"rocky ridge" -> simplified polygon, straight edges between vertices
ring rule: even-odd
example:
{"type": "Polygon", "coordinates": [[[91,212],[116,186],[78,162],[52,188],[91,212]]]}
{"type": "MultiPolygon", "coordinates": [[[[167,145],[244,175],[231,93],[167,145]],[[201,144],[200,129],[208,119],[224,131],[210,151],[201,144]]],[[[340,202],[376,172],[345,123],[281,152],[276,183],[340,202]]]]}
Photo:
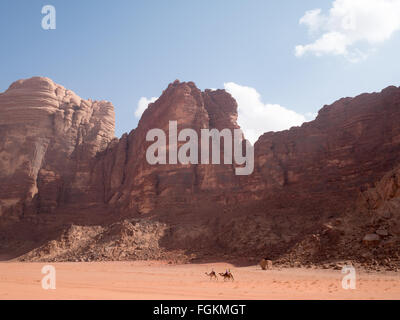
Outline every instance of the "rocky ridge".
{"type": "MultiPolygon", "coordinates": [[[[161,252],[183,252],[188,259],[247,257],[257,259],[267,256],[283,264],[327,263],[347,259],[372,264],[378,248],[388,241],[398,248],[399,230],[377,220],[385,212],[395,224],[398,220],[396,198],[382,198],[382,194],[392,194],[388,176],[400,161],[400,88],[389,87],[380,92],[342,99],[321,109],[315,120],[285,131],[264,133],[255,144],[255,170],[251,176],[235,176],[234,165],[149,165],[144,156],[149,143],[144,140],[148,130],[154,128],[167,129],[169,121],[178,120],[178,129],[191,128],[199,132],[202,128],[237,129],[237,106],[235,100],[223,90],[199,90],[194,83],[176,81],[170,84],[157,101],[149,105],[136,129],[118,139],[114,138],[114,112],[111,103],[84,100],[46,78],[34,78],[16,82],[0,96],[0,164],[0,201],[3,230],[18,230],[18,225],[25,222],[33,230],[59,227],[60,231],[25,259],[55,259],[59,260],[94,259],[120,259],[119,254],[109,255],[104,253],[105,244],[100,240],[111,225],[126,225],[123,219],[137,219],[151,226],[157,234],[160,225],[165,226],[163,235],[155,240],[162,249],[150,244],[153,258],[162,257],[161,252]],[[66,234],[74,234],[70,224],[82,229],[77,233],[88,234],[75,244],[65,241],[66,234]],[[87,244],[94,250],[91,257],[87,255],[87,244]],[[375,240],[368,240],[368,234],[376,234],[375,240]],[[393,208],[388,211],[381,206],[393,208]]],[[[135,259],[136,247],[130,243],[124,247],[122,258],[135,259]]],[[[12,249],[18,236],[4,236],[2,251],[12,249]]],[[[392,265],[399,265],[393,253],[385,251],[376,255],[379,261],[389,258],[392,265]]],[[[20,235],[19,239],[25,238],[34,241],[29,235],[20,235]]],[[[125,231],[119,231],[119,237],[124,238],[125,231]]]]}

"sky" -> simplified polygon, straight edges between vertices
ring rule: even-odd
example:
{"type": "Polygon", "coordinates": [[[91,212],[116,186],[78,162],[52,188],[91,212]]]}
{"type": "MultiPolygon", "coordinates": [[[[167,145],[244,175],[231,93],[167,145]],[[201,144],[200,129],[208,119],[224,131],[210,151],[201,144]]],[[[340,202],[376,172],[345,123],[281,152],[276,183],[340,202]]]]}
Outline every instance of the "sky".
{"type": "Polygon", "coordinates": [[[47,76],[85,99],[108,100],[114,104],[116,113],[116,135],[120,136],[136,127],[141,114],[149,102],[155,100],[173,80],[194,81],[200,89],[221,88],[231,93],[239,103],[239,123],[252,143],[264,132],[286,129],[312,119],[320,108],[341,98],[381,90],[390,85],[400,86],[400,0],[200,0],[148,0],[144,1],[126,0],[105,1],[97,0],[45,0],[0,0],[0,92],[5,91],[14,80],[36,76],[47,76]],[[56,29],[48,30],[42,29],[42,7],[50,4],[56,9],[56,29]]]}

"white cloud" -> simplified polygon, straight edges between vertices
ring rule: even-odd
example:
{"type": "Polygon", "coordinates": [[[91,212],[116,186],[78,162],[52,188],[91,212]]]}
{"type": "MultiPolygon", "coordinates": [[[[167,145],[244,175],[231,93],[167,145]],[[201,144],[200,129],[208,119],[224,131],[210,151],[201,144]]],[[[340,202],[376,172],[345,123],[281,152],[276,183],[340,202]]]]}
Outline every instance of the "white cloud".
{"type": "Polygon", "coordinates": [[[300,24],[304,24],[309,27],[310,32],[313,33],[317,31],[323,24],[324,20],[324,18],[321,14],[321,9],[315,9],[313,10],[307,11],[304,16],[300,19],[300,24]]]}
{"type": "Polygon", "coordinates": [[[145,97],[141,97],[138,102],[137,107],[137,108],[134,113],[137,118],[140,118],[143,113],[147,108],[149,104],[154,102],[158,99],[157,97],[153,97],[149,99],[145,97]]]}
{"type": "Polygon", "coordinates": [[[224,84],[225,90],[231,94],[234,97],[238,104],[238,123],[241,127],[245,136],[253,145],[263,133],[270,131],[279,131],[287,129],[293,126],[300,126],[303,122],[314,119],[314,114],[308,114],[305,116],[283,107],[277,104],[264,104],[261,100],[260,94],[253,88],[239,85],[232,82],[224,84]]]}
{"type": "Polygon", "coordinates": [[[366,58],[369,52],[377,46],[390,38],[394,32],[400,30],[400,0],[335,0],[327,15],[322,14],[320,9],[311,10],[306,12],[304,16],[300,19],[300,24],[307,26],[312,35],[319,35],[315,41],[309,44],[296,46],[295,51],[296,56],[300,57],[307,53],[311,53],[317,56],[328,54],[344,56],[350,60],[355,62],[366,58]],[[367,52],[363,52],[359,47],[363,45],[368,47],[367,52]]]}

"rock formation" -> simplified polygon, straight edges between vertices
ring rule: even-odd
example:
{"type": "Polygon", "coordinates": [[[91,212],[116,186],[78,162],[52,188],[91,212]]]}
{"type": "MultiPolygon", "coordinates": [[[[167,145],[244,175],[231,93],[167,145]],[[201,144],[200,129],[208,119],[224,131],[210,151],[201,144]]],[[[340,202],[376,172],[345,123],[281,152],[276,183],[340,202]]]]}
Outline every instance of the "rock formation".
{"type": "MultiPolygon", "coordinates": [[[[400,202],[400,166],[390,171],[378,182],[373,186],[360,193],[353,209],[348,209],[340,218],[336,218],[313,233],[306,236],[283,256],[279,259],[286,264],[296,262],[307,265],[318,263],[325,265],[330,261],[346,261],[346,264],[361,264],[375,270],[383,270],[398,271],[400,266],[400,256],[398,250],[400,246],[400,212],[399,208],[400,202]]],[[[339,267],[334,263],[329,263],[327,267],[339,267]]]]}
{"type": "Polygon", "coordinates": [[[47,78],[35,77],[30,79],[16,81],[4,93],[0,95],[0,215],[12,218],[18,218],[25,215],[41,213],[50,213],[61,207],[66,203],[78,203],[84,200],[88,202],[102,200],[91,192],[89,183],[91,163],[97,153],[105,149],[114,137],[114,112],[112,104],[104,101],[100,102],[82,99],[74,93],[55,83],[47,78]]]}
{"type": "MultiPolygon", "coordinates": [[[[178,130],[189,128],[199,131],[204,128],[237,129],[237,106],[235,100],[224,90],[200,90],[191,82],[183,83],[176,81],[170,84],[157,101],[151,104],[143,114],[136,129],[118,139],[114,137],[114,112],[111,103],[83,100],[45,77],[16,81],[0,97],[0,213],[4,227],[7,220],[14,219],[20,224],[29,222],[29,230],[36,230],[33,225],[63,226],[79,218],[85,219],[84,225],[96,224],[93,219],[100,216],[117,223],[122,216],[134,217],[155,225],[160,224],[167,226],[160,240],[166,250],[196,253],[197,257],[216,256],[239,256],[241,252],[254,257],[267,255],[275,260],[303,245],[337,243],[346,232],[334,225],[338,219],[356,215],[360,192],[368,191],[369,206],[377,201],[371,187],[400,162],[400,88],[389,87],[380,92],[342,99],[329,106],[323,106],[315,120],[285,131],[264,133],[255,144],[255,170],[251,176],[235,176],[235,165],[185,165],[179,164],[151,165],[145,160],[146,149],[152,143],[145,140],[147,131],[156,127],[167,131],[169,121],[178,121],[178,130]]],[[[316,253],[309,260],[319,256],[320,248],[311,245],[310,250],[316,253]]],[[[381,209],[388,215],[393,212],[381,209]]]]}
{"type": "Polygon", "coordinates": [[[272,269],[272,261],[267,259],[262,259],[259,263],[259,264],[263,271],[264,270],[272,269]]]}
{"type": "Polygon", "coordinates": [[[178,121],[178,131],[187,128],[195,129],[200,137],[200,129],[209,128],[215,128],[221,130],[225,128],[232,129],[239,128],[236,123],[237,113],[237,105],[233,98],[223,90],[201,92],[193,83],[180,83],[176,80],[163,92],[162,96],[145,111],[136,129],[132,131],[129,135],[125,135],[108,149],[98,164],[98,177],[105,177],[105,199],[110,205],[117,206],[124,210],[141,213],[148,213],[161,208],[178,211],[180,207],[185,211],[195,203],[200,203],[206,197],[209,201],[216,201],[229,190],[240,189],[239,182],[235,177],[233,165],[185,165],[179,164],[157,165],[149,165],[146,159],[146,149],[153,142],[147,142],[145,138],[148,131],[154,128],[158,128],[168,132],[169,121],[178,121]]]}

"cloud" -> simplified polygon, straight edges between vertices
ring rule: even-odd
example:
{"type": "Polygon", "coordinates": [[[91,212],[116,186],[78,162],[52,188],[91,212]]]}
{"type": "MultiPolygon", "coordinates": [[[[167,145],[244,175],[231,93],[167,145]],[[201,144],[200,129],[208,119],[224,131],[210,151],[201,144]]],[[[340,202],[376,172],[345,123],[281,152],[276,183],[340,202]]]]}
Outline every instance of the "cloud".
{"type": "Polygon", "coordinates": [[[140,118],[143,113],[147,108],[149,104],[154,102],[158,99],[157,97],[153,97],[149,99],[145,97],[141,97],[138,102],[137,107],[134,114],[135,114],[135,117],[140,118]]]}
{"type": "Polygon", "coordinates": [[[315,9],[313,10],[307,11],[304,16],[300,19],[300,24],[304,24],[309,27],[310,32],[313,33],[317,31],[322,26],[324,22],[324,18],[321,14],[321,9],[315,9]]]}
{"type": "Polygon", "coordinates": [[[354,62],[365,59],[378,45],[391,38],[392,34],[400,29],[400,0],[335,0],[327,15],[321,13],[321,9],[316,9],[306,12],[299,22],[308,28],[311,36],[317,36],[314,42],[303,45],[299,45],[295,47],[295,55],[299,57],[309,53],[319,56],[330,54],[331,55],[343,56],[354,62]],[[368,48],[361,51],[361,47],[368,48]]]}
{"type": "Polygon", "coordinates": [[[270,131],[279,131],[291,128],[293,126],[299,126],[304,122],[311,120],[315,117],[314,114],[308,114],[305,116],[283,107],[277,104],[264,104],[261,100],[260,94],[253,88],[239,85],[232,82],[224,83],[224,89],[234,97],[238,104],[238,123],[241,127],[245,136],[253,145],[263,133],[270,131]]]}

